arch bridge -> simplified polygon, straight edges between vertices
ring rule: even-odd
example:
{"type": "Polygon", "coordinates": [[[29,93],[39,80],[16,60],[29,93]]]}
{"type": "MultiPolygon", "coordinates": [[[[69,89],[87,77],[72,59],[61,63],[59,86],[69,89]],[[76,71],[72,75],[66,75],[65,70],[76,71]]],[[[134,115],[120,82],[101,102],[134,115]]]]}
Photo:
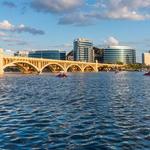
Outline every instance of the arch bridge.
{"type": "Polygon", "coordinates": [[[45,71],[49,70],[52,72],[57,72],[61,71],[68,72],[97,72],[103,68],[105,66],[109,67],[110,68],[118,68],[122,67],[122,65],[112,64],[104,64],[96,63],[84,62],[76,61],[58,60],[48,59],[38,58],[20,57],[4,55],[1,51],[0,53],[0,74],[3,74],[6,68],[14,66],[24,73],[41,73],[45,71]]]}

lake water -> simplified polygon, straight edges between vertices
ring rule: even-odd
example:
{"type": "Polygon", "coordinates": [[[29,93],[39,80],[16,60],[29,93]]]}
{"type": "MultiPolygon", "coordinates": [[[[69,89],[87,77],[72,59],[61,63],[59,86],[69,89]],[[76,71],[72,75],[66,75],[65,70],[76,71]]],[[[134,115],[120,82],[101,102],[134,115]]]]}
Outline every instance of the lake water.
{"type": "Polygon", "coordinates": [[[112,72],[101,72],[99,73],[77,73],[71,74],[66,78],[57,78],[54,74],[36,75],[27,75],[7,74],[0,77],[0,149],[17,150],[26,150],[31,149],[36,150],[40,149],[43,150],[47,149],[58,150],[150,150],[150,77],[143,76],[143,73],[135,72],[122,72],[116,74],[112,72]]]}

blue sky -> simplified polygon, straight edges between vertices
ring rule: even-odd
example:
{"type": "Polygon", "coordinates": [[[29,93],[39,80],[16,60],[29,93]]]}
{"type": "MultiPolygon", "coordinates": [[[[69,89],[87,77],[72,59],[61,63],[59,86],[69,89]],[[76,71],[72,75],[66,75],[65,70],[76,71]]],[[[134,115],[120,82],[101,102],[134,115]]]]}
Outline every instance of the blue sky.
{"type": "Polygon", "coordinates": [[[6,50],[10,50],[15,51],[19,50],[42,49],[62,49],[68,51],[72,49],[73,44],[73,40],[79,37],[84,37],[92,40],[95,46],[112,45],[127,45],[132,47],[137,50],[137,60],[140,61],[142,52],[150,50],[150,0],[0,0],[0,47],[6,50]]]}

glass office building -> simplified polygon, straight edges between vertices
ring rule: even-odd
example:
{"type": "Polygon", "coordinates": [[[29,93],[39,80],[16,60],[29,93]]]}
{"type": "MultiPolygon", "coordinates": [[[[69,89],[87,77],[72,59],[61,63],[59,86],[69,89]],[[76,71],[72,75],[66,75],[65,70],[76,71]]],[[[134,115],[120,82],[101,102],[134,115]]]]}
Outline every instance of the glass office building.
{"type": "Polygon", "coordinates": [[[94,61],[94,55],[93,48],[93,44],[90,40],[82,38],[80,38],[74,41],[74,55],[73,53],[74,57],[74,60],[77,61],[92,62],[94,61]]]}
{"type": "Polygon", "coordinates": [[[119,63],[128,64],[132,64],[136,63],[136,54],[135,50],[127,46],[111,46],[109,47],[104,49],[104,63],[113,63],[111,64],[119,63]]]}
{"type": "Polygon", "coordinates": [[[59,51],[60,55],[60,60],[66,60],[66,51],[59,51]]]}
{"type": "Polygon", "coordinates": [[[40,58],[51,59],[62,60],[66,60],[66,52],[65,51],[53,50],[40,50],[36,51],[29,51],[28,57],[40,58]]]}

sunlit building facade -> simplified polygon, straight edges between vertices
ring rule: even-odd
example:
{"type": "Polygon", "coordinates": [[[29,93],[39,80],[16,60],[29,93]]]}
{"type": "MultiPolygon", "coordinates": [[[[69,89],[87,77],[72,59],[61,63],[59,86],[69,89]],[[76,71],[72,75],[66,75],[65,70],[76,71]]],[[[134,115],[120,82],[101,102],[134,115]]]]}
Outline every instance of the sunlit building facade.
{"type": "Polygon", "coordinates": [[[23,50],[19,51],[18,50],[15,54],[14,52],[14,56],[27,57],[28,57],[29,51],[23,50]]]}
{"type": "Polygon", "coordinates": [[[114,64],[118,63],[129,64],[135,64],[136,62],[136,51],[133,49],[127,46],[111,46],[109,47],[104,49],[103,58],[104,56],[104,63],[110,63],[114,64]]]}
{"type": "Polygon", "coordinates": [[[95,61],[94,60],[93,44],[92,41],[89,40],[84,38],[78,38],[78,39],[74,41],[74,52],[73,50],[74,60],[77,61],[91,62],[95,61]]]}
{"type": "Polygon", "coordinates": [[[150,52],[148,53],[143,53],[142,56],[142,63],[146,65],[150,65],[150,52]]]}

